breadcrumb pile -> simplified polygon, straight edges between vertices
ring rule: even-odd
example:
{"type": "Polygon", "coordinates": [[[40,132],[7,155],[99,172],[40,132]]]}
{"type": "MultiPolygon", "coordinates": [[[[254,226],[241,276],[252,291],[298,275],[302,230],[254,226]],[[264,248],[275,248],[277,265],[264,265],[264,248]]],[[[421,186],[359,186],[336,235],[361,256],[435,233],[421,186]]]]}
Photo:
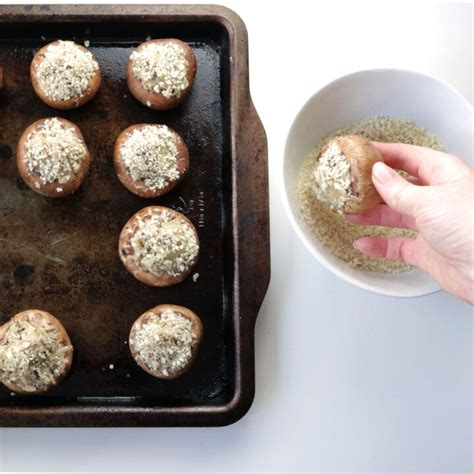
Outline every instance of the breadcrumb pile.
{"type": "Polygon", "coordinates": [[[145,89],[161,94],[168,99],[174,96],[179,97],[185,89],[189,86],[189,82],[187,78],[187,69],[189,65],[184,49],[179,45],[175,43],[155,43],[151,42],[140,49],[133,52],[131,56],[133,73],[145,89]]]}
{"type": "Polygon", "coordinates": [[[32,173],[36,174],[43,183],[48,183],[57,182],[60,184],[65,184],[78,172],[86,155],[86,149],[74,128],[62,122],[58,118],[47,119],[47,120],[28,135],[25,144],[25,150],[24,159],[28,169],[32,173]]]}
{"type": "Polygon", "coordinates": [[[178,150],[175,136],[166,125],[150,125],[139,129],[134,129],[126,138],[120,150],[123,161],[131,178],[135,181],[143,181],[147,187],[153,190],[165,188],[171,182],[176,180],[181,176],[178,167],[178,150]]]}
{"type": "Polygon", "coordinates": [[[77,99],[83,96],[89,87],[90,81],[96,73],[99,67],[91,52],[82,50],[73,41],[58,41],[58,43],[49,45],[46,50],[44,57],[39,63],[36,70],[39,84],[45,93],[50,99],[55,101],[77,99]]]}
{"type": "Polygon", "coordinates": [[[131,245],[134,251],[134,257],[142,269],[158,277],[165,276],[175,277],[189,270],[194,264],[199,252],[199,243],[194,228],[187,223],[176,218],[174,214],[167,212],[155,214],[148,218],[140,220],[137,230],[131,238],[131,245]]]}
{"type": "Polygon", "coordinates": [[[171,309],[167,309],[160,314],[155,314],[146,318],[144,323],[137,325],[134,335],[133,343],[138,356],[141,360],[151,371],[156,372],[166,377],[174,374],[184,369],[188,365],[192,358],[192,352],[193,348],[197,342],[197,336],[194,330],[192,321],[180,313],[171,309]]]}
{"type": "Polygon", "coordinates": [[[32,315],[27,319],[13,321],[8,328],[0,346],[0,380],[5,383],[16,384],[24,391],[31,392],[47,389],[56,382],[58,377],[64,374],[69,357],[73,350],[72,346],[64,344],[61,340],[57,328],[50,322],[32,315]]]}

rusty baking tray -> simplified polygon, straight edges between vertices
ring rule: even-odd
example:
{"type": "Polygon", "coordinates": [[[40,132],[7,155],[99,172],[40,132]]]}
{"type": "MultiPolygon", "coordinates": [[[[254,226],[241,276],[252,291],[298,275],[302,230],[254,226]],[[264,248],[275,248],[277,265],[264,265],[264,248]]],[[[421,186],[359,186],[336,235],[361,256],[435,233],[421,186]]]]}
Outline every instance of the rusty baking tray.
{"type": "Polygon", "coordinates": [[[54,391],[38,396],[12,396],[4,387],[0,388],[0,426],[205,426],[230,424],[244,415],[252,403],[254,392],[254,323],[269,282],[269,233],[266,137],[249,95],[247,36],[245,26],[237,15],[224,7],[211,6],[42,6],[0,6],[0,64],[3,68],[4,84],[0,97],[0,324],[21,310],[37,307],[53,313],[65,324],[75,347],[75,358],[71,374],[54,391]],[[202,249],[196,271],[200,277],[166,289],[148,287],[135,280],[121,265],[116,251],[120,229],[134,212],[155,202],[184,212],[197,226],[202,249]],[[90,173],[82,189],[70,198],[47,199],[29,190],[19,177],[14,160],[17,142],[24,128],[36,119],[57,115],[67,118],[80,127],[94,157],[90,173]],[[184,182],[165,197],[152,200],[136,197],[123,188],[113,172],[112,153],[115,138],[129,125],[142,122],[165,123],[182,135],[190,150],[190,173],[184,182]],[[204,338],[198,358],[192,370],[177,380],[163,381],[150,377],[136,365],[125,342],[133,320],[149,308],[162,303],[181,304],[194,310],[203,320],[204,338]],[[193,46],[199,69],[191,95],[180,108],[163,112],[148,110],[131,97],[125,82],[125,63],[132,49],[148,37],[178,37],[193,46]],[[55,39],[71,39],[80,43],[88,41],[102,68],[103,82],[96,99],[78,110],[58,112],[42,103],[34,94],[27,72],[35,50],[55,39]]]}

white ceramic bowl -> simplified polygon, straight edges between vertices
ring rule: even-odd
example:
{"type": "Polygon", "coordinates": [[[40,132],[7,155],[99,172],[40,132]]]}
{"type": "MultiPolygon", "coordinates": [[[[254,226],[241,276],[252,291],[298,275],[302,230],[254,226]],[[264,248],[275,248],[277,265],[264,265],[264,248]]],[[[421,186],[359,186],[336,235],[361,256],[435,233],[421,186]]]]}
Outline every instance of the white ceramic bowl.
{"type": "Polygon", "coordinates": [[[438,286],[424,273],[416,269],[407,272],[396,274],[355,270],[331,254],[312,233],[302,218],[296,189],[299,171],[304,158],[320,140],[333,131],[373,115],[387,115],[411,120],[437,136],[449,152],[456,154],[467,161],[472,161],[473,109],[467,100],[451,86],[431,76],[411,71],[386,69],[357,72],[337,79],[320,90],[309,99],[293,122],[286,143],[283,167],[283,181],[285,206],[290,220],[296,232],[314,257],[327,268],[348,282],[375,293],[391,296],[410,297],[426,295],[439,290],[438,286]]]}

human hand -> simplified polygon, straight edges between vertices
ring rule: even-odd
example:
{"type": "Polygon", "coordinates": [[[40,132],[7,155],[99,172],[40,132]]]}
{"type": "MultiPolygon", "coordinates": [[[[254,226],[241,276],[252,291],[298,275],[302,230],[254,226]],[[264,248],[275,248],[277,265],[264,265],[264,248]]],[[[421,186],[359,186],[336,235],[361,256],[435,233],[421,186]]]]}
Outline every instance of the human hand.
{"type": "Polygon", "coordinates": [[[373,142],[374,146],[381,152],[384,162],[376,163],[372,170],[372,181],[385,202],[363,215],[347,215],[348,220],[354,224],[377,225],[411,229],[418,232],[416,239],[400,238],[363,237],[354,242],[354,248],[367,255],[402,261],[420,268],[427,273],[448,292],[474,305],[474,169],[458,157],[430,149],[404,144],[389,144],[373,142]],[[394,169],[406,171],[415,178],[411,183],[398,174],[394,169]]]}

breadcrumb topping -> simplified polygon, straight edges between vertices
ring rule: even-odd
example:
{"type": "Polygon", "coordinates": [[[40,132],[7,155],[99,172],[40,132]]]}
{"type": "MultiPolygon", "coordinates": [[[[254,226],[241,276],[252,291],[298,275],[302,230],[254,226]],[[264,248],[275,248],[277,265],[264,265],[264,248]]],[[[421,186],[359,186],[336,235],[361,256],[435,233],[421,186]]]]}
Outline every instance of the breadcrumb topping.
{"type": "Polygon", "coordinates": [[[132,69],[135,76],[141,83],[145,89],[161,94],[167,98],[175,96],[180,97],[183,91],[188,88],[189,84],[187,77],[187,71],[189,64],[186,58],[185,50],[177,43],[151,43],[147,44],[140,50],[136,50],[131,54],[132,65],[132,69]]]}
{"type": "Polygon", "coordinates": [[[63,343],[55,326],[50,322],[41,318],[30,315],[28,319],[16,320],[9,326],[0,345],[0,380],[5,383],[18,385],[22,390],[30,392],[45,389],[56,382],[58,377],[64,373],[70,356],[73,350],[72,346],[63,343]]]}
{"type": "Polygon", "coordinates": [[[143,181],[148,188],[153,189],[163,189],[171,182],[179,178],[180,174],[178,167],[178,150],[175,136],[166,125],[150,125],[139,129],[134,129],[126,138],[120,150],[123,161],[131,178],[135,181],[143,181]]]}
{"type": "Polygon", "coordinates": [[[194,228],[187,223],[180,220],[171,212],[163,212],[144,219],[139,219],[138,229],[131,238],[131,245],[134,251],[135,258],[142,269],[158,277],[167,276],[175,277],[187,271],[192,267],[199,252],[199,245],[194,228]]]}
{"type": "Polygon", "coordinates": [[[351,177],[350,164],[337,143],[332,140],[317,161],[313,174],[314,180],[314,192],[319,200],[328,203],[331,208],[341,213],[347,201],[352,197],[351,188],[351,177]]]}
{"type": "Polygon", "coordinates": [[[91,52],[82,50],[73,41],[60,41],[56,44],[52,44],[47,47],[44,57],[38,64],[36,69],[38,81],[41,87],[49,99],[55,101],[77,99],[81,98],[87,90],[91,80],[96,73],[99,67],[91,52]]]}
{"type": "Polygon", "coordinates": [[[25,151],[24,158],[28,169],[31,173],[36,174],[43,183],[51,183],[56,181],[60,184],[67,183],[79,169],[86,154],[86,149],[83,143],[77,135],[76,129],[55,118],[52,118],[45,121],[29,134],[25,142],[25,151]]]}
{"type": "Polygon", "coordinates": [[[171,309],[167,309],[160,314],[154,314],[150,316],[141,324],[137,325],[134,336],[134,346],[139,358],[152,372],[158,373],[166,377],[175,373],[183,369],[188,365],[192,358],[192,352],[193,348],[197,342],[197,336],[194,330],[192,321],[180,313],[171,309]]]}

